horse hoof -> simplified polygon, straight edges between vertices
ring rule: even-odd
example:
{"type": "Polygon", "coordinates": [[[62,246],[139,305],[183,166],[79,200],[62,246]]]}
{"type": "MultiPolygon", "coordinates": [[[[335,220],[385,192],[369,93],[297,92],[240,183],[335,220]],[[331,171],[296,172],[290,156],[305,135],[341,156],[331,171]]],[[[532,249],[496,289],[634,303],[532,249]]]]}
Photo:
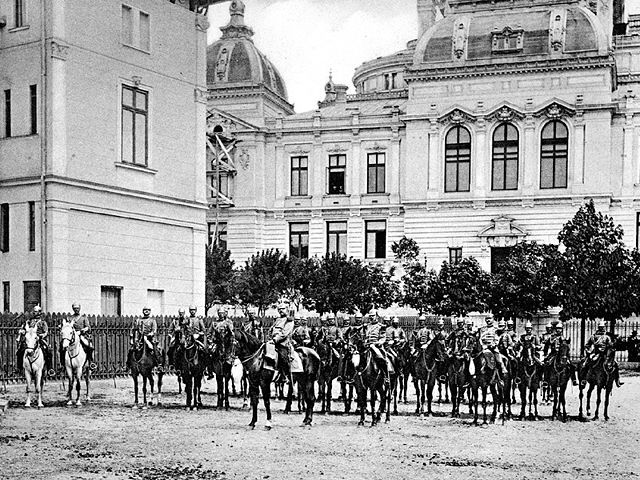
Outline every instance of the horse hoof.
{"type": "Polygon", "coordinates": [[[77,401],[76,404],[77,407],[81,407],[82,405],[83,404],[79,401],[77,401]]]}
{"type": "Polygon", "coordinates": [[[66,404],[67,406],[71,406],[73,405],[73,401],[69,400],[66,404]]]}
{"type": "Polygon", "coordinates": [[[137,409],[139,408],[138,404],[134,404],[131,408],[133,409],[137,409]]]}
{"type": "Polygon", "coordinates": [[[147,404],[146,406],[145,404],[143,407],[142,405],[142,410],[147,410],[148,408],[147,404]]]}
{"type": "Polygon", "coordinates": [[[604,421],[608,421],[609,419],[608,415],[607,417],[606,415],[604,418],[604,421]]]}

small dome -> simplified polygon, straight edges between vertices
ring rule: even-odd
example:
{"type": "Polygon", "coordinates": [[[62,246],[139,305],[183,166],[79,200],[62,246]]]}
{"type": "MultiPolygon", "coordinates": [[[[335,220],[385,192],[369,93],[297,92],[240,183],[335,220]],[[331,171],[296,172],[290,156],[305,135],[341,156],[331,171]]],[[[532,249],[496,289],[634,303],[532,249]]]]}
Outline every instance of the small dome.
{"type": "Polygon", "coordinates": [[[519,57],[527,57],[532,58],[577,56],[606,54],[608,49],[607,41],[600,22],[587,8],[577,5],[550,5],[540,8],[521,6],[516,3],[517,8],[499,8],[492,4],[474,11],[453,11],[452,14],[439,21],[425,33],[419,42],[414,55],[414,66],[441,62],[490,61],[511,61],[519,57]]]}
{"type": "Polygon", "coordinates": [[[207,48],[207,84],[209,89],[225,87],[263,84],[287,101],[287,93],[285,84],[279,72],[263,53],[259,51],[253,42],[252,37],[254,33],[252,29],[244,23],[244,16],[245,4],[240,0],[233,0],[230,5],[230,21],[226,26],[221,27],[222,37],[207,48]]]}

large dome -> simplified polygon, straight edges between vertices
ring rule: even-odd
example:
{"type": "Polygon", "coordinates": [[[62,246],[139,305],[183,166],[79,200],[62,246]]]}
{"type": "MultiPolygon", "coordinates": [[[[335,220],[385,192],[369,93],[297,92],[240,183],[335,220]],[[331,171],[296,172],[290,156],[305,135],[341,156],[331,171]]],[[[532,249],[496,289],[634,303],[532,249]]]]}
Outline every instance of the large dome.
{"type": "Polygon", "coordinates": [[[420,40],[414,55],[414,66],[443,63],[492,63],[511,62],[517,57],[537,60],[575,56],[606,55],[608,51],[607,39],[594,15],[580,4],[521,1],[504,2],[496,1],[474,4],[472,9],[466,0],[453,1],[451,12],[427,31],[420,40]]]}
{"type": "Polygon", "coordinates": [[[207,84],[209,89],[232,87],[240,87],[250,85],[264,85],[287,101],[287,93],[284,81],[275,67],[263,53],[259,51],[252,40],[253,30],[244,23],[244,16],[245,4],[240,0],[233,0],[230,5],[231,18],[227,26],[221,27],[223,33],[222,37],[207,48],[207,84]]]}

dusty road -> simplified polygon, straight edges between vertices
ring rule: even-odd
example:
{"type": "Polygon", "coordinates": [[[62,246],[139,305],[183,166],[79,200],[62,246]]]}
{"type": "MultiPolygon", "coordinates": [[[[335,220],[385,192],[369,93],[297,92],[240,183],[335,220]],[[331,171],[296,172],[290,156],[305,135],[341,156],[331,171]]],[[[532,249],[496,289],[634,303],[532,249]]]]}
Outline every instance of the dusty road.
{"type": "MultiPolygon", "coordinates": [[[[210,407],[194,412],[187,412],[182,408],[184,396],[178,396],[175,377],[166,378],[162,408],[132,411],[132,381],[119,378],[115,389],[111,380],[92,382],[93,401],[78,408],[65,406],[64,395],[59,383],[47,385],[44,397],[45,409],[24,408],[23,386],[10,386],[3,398],[9,400],[11,406],[0,420],[0,478],[15,479],[261,479],[412,479],[416,478],[451,479],[618,479],[640,477],[640,424],[637,400],[640,396],[640,376],[625,376],[626,385],[614,391],[610,410],[611,420],[586,422],[516,421],[481,427],[471,427],[469,418],[453,419],[444,416],[450,405],[435,406],[444,415],[425,419],[412,416],[414,405],[400,405],[400,416],[374,428],[358,427],[354,415],[315,415],[313,428],[300,427],[301,416],[282,414],[283,402],[275,402],[273,431],[264,431],[264,416],[261,408],[259,429],[248,430],[249,413],[241,409],[242,399],[233,398],[231,411],[217,411],[210,407]]],[[[577,415],[577,390],[569,388],[569,415],[577,415]]],[[[214,383],[208,382],[203,400],[209,406],[215,404],[214,383]]],[[[541,406],[540,414],[550,416],[550,407],[541,406]]]]}

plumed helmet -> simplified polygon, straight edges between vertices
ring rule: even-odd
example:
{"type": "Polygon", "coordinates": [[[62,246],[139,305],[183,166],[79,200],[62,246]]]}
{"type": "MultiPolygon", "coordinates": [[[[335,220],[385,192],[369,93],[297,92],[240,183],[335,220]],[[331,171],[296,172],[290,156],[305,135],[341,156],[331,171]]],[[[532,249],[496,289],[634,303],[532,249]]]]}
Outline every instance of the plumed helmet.
{"type": "Polygon", "coordinates": [[[504,320],[499,320],[497,324],[498,328],[504,329],[506,326],[506,324],[504,320]]]}
{"type": "Polygon", "coordinates": [[[33,307],[33,312],[36,313],[41,313],[42,311],[42,309],[40,305],[37,305],[33,307]]]}
{"type": "Polygon", "coordinates": [[[558,329],[560,329],[564,328],[563,322],[559,321],[558,321],[556,325],[557,330],[558,329]]]}
{"type": "Polygon", "coordinates": [[[363,316],[361,312],[356,312],[355,317],[356,318],[362,318],[363,316]]]}
{"type": "Polygon", "coordinates": [[[80,308],[81,306],[78,302],[74,302],[72,305],[72,308],[80,308]]]}
{"type": "Polygon", "coordinates": [[[326,318],[327,320],[332,319],[336,318],[334,317],[336,316],[332,313],[327,313],[326,318]]]}
{"type": "Polygon", "coordinates": [[[456,323],[459,325],[461,325],[465,323],[465,318],[461,316],[459,318],[458,316],[456,323]]]}
{"type": "Polygon", "coordinates": [[[185,313],[185,309],[182,307],[181,306],[178,310],[179,315],[180,313],[184,314],[185,313]]]}
{"type": "Polygon", "coordinates": [[[151,308],[149,306],[145,305],[142,309],[144,311],[146,310],[151,311],[151,308]]]}
{"type": "Polygon", "coordinates": [[[227,314],[228,312],[227,308],[225,306],[221,306],[218,310],[218,314],[223,313],[227,314]]]}
{"type": "Polygon", "coordinates": [[[532,323],[529,321],[527,321],[525,325],[525,328],[533,328],[532,323]]]}
{"type": "Polygon", "coordinates": [[[394,324],[398,324],[399,323],[399,319],[396,315],[395,317],[393,317],[392,321],[394,324]]]}
{"type": "Polygon", "coordinates": [[[553,328],[553,326],[551,322],[549,322],[546,324],[546,328],[553,328]]]}
{"type": "Polygon", "coordinates": [[[443,326],[444,324],[444,319],[440,318],[437,321],[437,325],[439,326],[443,326]]]}
{"type": "Polygon", "coordinates": [[[278,310],[286,310],[288,307],[286,303],[282,302],[280,302],[277,307],[278,310]]]}
{"type": "Polygon", "coordinates": [[[419,320],[423,321],[422,320],[426,321],[426,316],[424,315],[420,315],[419,318],[419,320]]]}
{"type": "Polygon", "coordinates": [[[605,328],[606,326],[606,324],[604,320],[600,320],[598,323],[598,328],[605,328]]]}
{"type": "Polygon", "coordinates": [[[514,323],[512,319],[508,319],[506,323],[508,327],[509,326],[514,325],[514,323]]]}
{"type": "Polygon", "coordinates": [[[194,304],[190,304],[188,308],[190,310],[197,310],[197,308],[194,304]]]}

